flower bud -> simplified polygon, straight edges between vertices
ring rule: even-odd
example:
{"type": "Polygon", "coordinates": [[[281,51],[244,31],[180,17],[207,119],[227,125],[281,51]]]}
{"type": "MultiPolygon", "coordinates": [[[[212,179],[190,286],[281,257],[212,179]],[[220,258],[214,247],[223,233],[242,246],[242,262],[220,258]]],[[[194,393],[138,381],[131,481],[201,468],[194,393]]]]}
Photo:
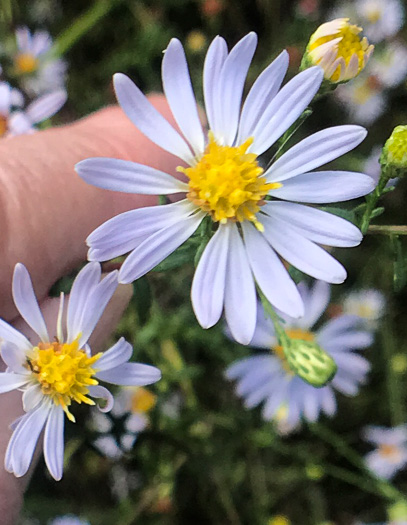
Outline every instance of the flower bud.
{"type": "Polygon", "coordinates": [[[315,342],[298,339],[290,339],[284,347],[284,352],[288,365],[293,372],[306,382],[317,388],[321,388],[331,381],[335,375],[337,370],[337,366],[334,360],[315,342]]]}
{"type": "Polygon", "coordinates": [[[395,128],[389,138],[384,145],[380,160],[382,171],[382,177],[389,179],[397,177],[403,177],[407,172],[407,126],[400,125],[395,128]]]}
{"type": "Polygon", "coordinates": [[[375,46],[369,44],[366,37],[360,38],[359,34],[363,29],[349,23],[349,18],[341,18],[322,24],[311,37],[306,49],[301,65],[301,69],[305,69],[312,66],[319,65],[324,71],[324,78],[332,84],[343,83],[357,76],[364,68],[375,46]]]}

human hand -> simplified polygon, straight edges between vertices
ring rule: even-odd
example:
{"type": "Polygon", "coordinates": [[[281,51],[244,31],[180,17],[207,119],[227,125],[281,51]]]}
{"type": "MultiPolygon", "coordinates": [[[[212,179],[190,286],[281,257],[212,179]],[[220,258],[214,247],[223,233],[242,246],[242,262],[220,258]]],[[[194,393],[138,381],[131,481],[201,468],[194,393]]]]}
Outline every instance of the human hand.
{"type": "MultiPolygon", "coordinates": [[[[88,234],[107,219],[127,210],[156,203],[156,197],[112,193],[86,184],[74,172],[74,165],[81,160],[93,156],[117,157],[151,165],[164,171],[175,170],[177,163],[175,158],[156,147],[131,124],[119,108],[110,107],[73,124],[0,141],[0,221],[1,225],[0,242],[2,261],[0,269],[0,317],[12,323],[30,338],[32,333],[23,320],[17,316],[11,293],[12,273],[16,262],[22,262],[29,270],[47,325],[55,328],[59,300],[47,297],[50,286],[87,258],[85,240],[88,234]]],[[[11,433],[9,426],[22,412],[21,394],[15,391],[0,396],[0,513],[3,525],[10,525],[15,522],[21,506],[23,492],[28,476],[18,479],[4,470],[4,456],[11,433]]],[[[132,287],[120,285],[91,339],[92,347],[97,351],[115,327],[130,299],[132,287]]],[[[150,100],[169,119],[169,111],[163,98],[154,95],[150,100]]]]}

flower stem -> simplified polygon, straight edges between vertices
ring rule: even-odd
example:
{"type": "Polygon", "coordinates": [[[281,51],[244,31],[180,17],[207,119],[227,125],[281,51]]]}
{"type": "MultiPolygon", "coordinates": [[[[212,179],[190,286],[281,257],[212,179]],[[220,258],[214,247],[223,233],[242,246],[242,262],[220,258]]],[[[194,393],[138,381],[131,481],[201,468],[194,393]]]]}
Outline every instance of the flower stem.
{"type": "Polygon", "coordinates": [[[375,189],[371,194],[366,197],[366,207],[361,220],[361,230],[363,234],[366,234],[369,228],[370,222],[378,201],[385,189],[388,179],[387,177],[383,176],[383,172],[375,189]]]}
{"type": "Polygon", "coordinates": [[[274,309],[270,303],[258,287],[258,293],[261,300],[262,305],[266,313],[271,319],[273,323],[275,332],[278,338],[280,344],[284,347],[289,344],[289,338],[286,333],[281,323],[281,321],[274,309]]]}

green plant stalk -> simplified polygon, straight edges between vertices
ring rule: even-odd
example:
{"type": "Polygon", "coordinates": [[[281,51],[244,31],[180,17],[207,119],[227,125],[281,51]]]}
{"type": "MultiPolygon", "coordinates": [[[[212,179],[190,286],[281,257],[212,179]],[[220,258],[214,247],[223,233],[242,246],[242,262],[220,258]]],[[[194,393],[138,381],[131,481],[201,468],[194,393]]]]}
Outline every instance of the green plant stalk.
{"type": "Polygon", "coordinates": [[[286,333],[283,327],[279,318],[274,309],[270,303],[258,287],[258,293],[261,300],[262,305],[266,313],[271,319],[273,323],[275,331],[277,335],[280,345],[284,347],[288,346],[289,342],[289,338],[286,333]]]}
{"type": "Polygon", "coordinates": [[[382,334],[382,345],[384,353],[384,357],[386,362],[386,383],[388,396],[391,422],[392,426],[396,426],[405,423],[405,414],[404,414],[402,397],[400,387],[400,381],[398,376],[395,372],[392,365],[393,352],[392,337],[391,329],[388,320],[386,319],[383,324],[382,334]]]}
{"type": "Polygon", "coordinates": [[[383,497],[394,502],[403,501],[407,503],[407,497],[397,489],[389,482],[383,479],[380,479],[373,475],[369,469],[366,466],[362,458],[337,435],[326,427],[318,423],[314,423],[308,426],[312,433],[334,448],[338,453],[370,478],[374,484],[378,493],[383,497]]]}
{"type": "Polygon", "coordinates": [[[367,233],[383,235],[407,235],[407,226],[403,225],[369,225],[367,233]]]}
{"type": "Polygon", "coordinates": [[[371,194],[367,196],[366,201],[366,207],[361,220],[361,230],[364,235],[366,234],[369,228],[370,223],[372,215],[376,207],[376,205],[384,190],[388,181],[386,177],[381,176],[378,184],[375,189],[371,194]]]}
{"type": "Polygon", "coordinates": [[[93,27],[94,27],[99,20],[110,12],[121,0],[96,0],[92,6],[87,11],[76,18],[74,22],[57,37],[50,53],[53,57],[60,57],[62,56],[93,27]]]}

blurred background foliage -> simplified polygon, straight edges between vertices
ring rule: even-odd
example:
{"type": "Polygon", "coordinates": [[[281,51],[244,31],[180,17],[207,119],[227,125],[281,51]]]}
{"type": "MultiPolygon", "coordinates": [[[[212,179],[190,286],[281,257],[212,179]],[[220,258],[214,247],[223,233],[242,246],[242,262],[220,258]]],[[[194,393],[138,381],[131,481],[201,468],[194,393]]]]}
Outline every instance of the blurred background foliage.
{"type": "MultiPolygon", "coordinates": [[[[206,331],[199,328],[190,306],[189,293],[193,267],[188,265],[169,273],[155,272],[135,284],[135,296],[117,331],[134,344],[136,361],[153,363],[163,371],[163,379],[151,389],[159,396],[148,429],[140,434],[132,451],[115,461],[102,456],[93,445],[95,434],[78,407],[78,425],[66,424],[67,456],[65,476],[59,484],[50,479],[42,462],[36,469],[26,495],[23,522],[43,524],[56,515],[73,513],[89,520],[92,525],[202,525],[313,525],[331,522],[340,525],[352,525],[357,518],[364,521],[385,521],[388,501],[378,494],[370,476],[361,477],[347,451],[366,453],[370,448],[359,439],[364,424],[388,425],[405,423],[407,352],[405,244],[401,237],[368,234],[361,247],[350,250],[337,250],[336,254],[350,274],[344,286],[333,288],[334,302],[350,289],[373,286],[385,292],[389,307],[373,347],[365,352],[372,364],[369,382],[354,399],[338,395],[338,413],[331,421],[324,417],[317,425],[307,425],[292,435],[282,436],[275,424],[262,421],[259,410],[246,411],[233,393],[233,385],[223,378],[225,367],[237,358],[251,354],[249,349],[230,342],[223,334],[221,325],[206,331]],[[396,267],[397,291],[393,290],[396,267]]],[[[296,73],[309,36],[328,16],[333,2],[276,0],[100,0],[93,3],[86,0],[1,0],[1,30],[4,43],[12,37],[15,27],[26,24],[31,30],[44,28],[51,33],[68,64],[68,102],[54,122],[69,122],[115,101],[110,77],[118,70],[127,74],[146,92],[161,90],[160,69],[162,53],[171,37],[179,37],[185,45],[197,97],[201,100],[201,72],[206,48],[213,37],[221,33],[231,46],[252,29],[259,34],[259,45],[249,76],[249,85],[261,70],[285,47],[290,53],[290,76],[296,73]]],[[[406,124],[407,106],[406,79],[391,92],[385,112],[369,128],[369,136],[357,150],[336,162],[336,167],[359,170],[374,145],[383,144],[396,124],[406,124]]],[[[351,122],[344,108],[329,96],[314,104],[314,113],[293,140],[324,127],[351,122]]],[[[377,224],[407,224],[406,181],[401,181],[395,191],[383,197],[385,212],[377,224]]],[[[407,489],[406,472],[397,475],[396,484],[402,491],[407,489]]]]}

